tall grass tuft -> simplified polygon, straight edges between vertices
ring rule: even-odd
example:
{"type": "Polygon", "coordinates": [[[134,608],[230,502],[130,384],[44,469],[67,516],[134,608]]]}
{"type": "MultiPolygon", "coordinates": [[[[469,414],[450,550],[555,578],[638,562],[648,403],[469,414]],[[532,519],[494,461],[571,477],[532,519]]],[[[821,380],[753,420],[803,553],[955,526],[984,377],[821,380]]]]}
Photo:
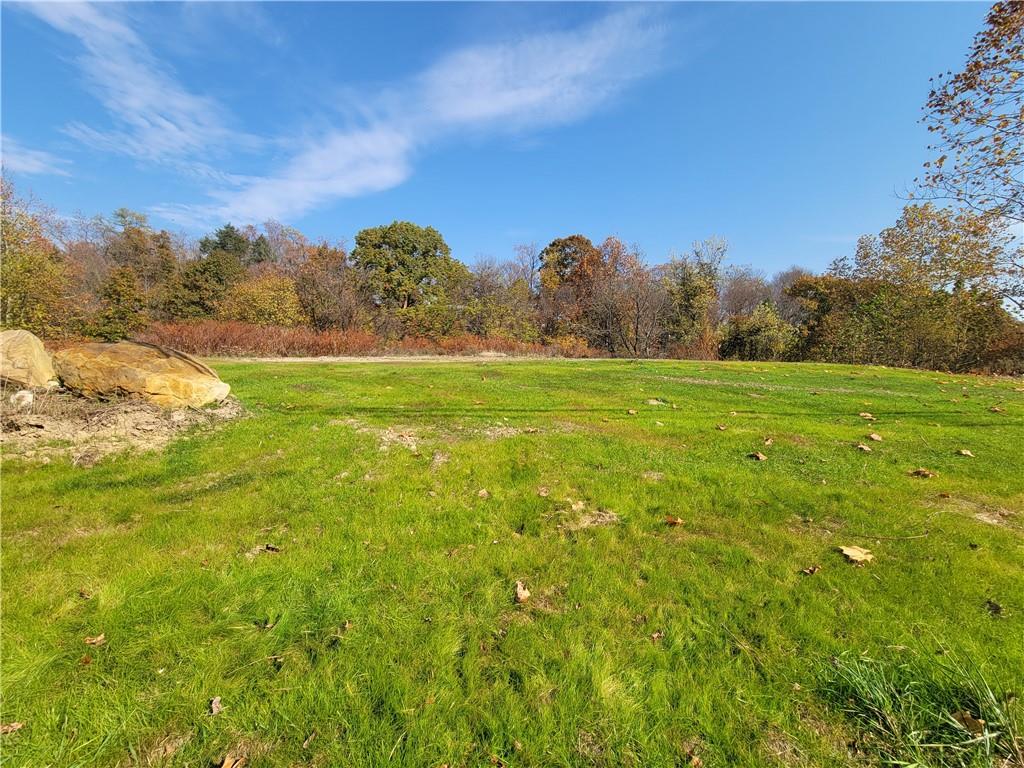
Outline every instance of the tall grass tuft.
{"type": "Polygon", "coordinates": [[[843,713],[863,734],[859,748],[874,755],[884,764],[925,768],[959,768],[1024,766],[1024,737],[1018,705],[1012,693],[996,694],[990,681],[974,661],[951,654],[934,656],[905,651],[880,660],[865,655],[843,654],[822,665],[817,692],[830,707],[843,713]]]}

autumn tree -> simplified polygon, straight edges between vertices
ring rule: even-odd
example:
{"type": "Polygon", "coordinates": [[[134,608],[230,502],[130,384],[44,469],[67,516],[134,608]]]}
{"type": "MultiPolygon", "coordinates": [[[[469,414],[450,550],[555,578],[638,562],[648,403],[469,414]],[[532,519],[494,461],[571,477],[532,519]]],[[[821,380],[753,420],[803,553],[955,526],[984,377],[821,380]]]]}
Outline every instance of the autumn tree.
{"type": "Polygon", "coordinates": [[[963,70],[955,74],[940,75],[929,94],[922,121],[935,138],[930,148],[936,156],[925,164],[925,174],[922,180],[927,194],[955,201],[974,209],[1024,223],[1024,1],[1009,0],[994,3],[988,14],[985,28],[976,35],[963,70]]]}
{"type": "Polygon", "coordinates": [[[724,320],[732,317],[750,315],[764,303],[773,299],[771,287],[763,274],[748,266],[732,266],[723,271],[719,293],[719,307],[720,317],[724,320]]]}
{"type": "Polygon", "coordinates": [[[294,326],[304,322],[305,318],[294,281],[285,275],[267,273],[254,276],[237,282],[230,286],[223,297],[218,303],[218,316],[223,319],[234,320],[261,325],[294,326]]]}
{"type": "Polygon", "coordinates": [[[5,179],[0,184],[0,325],[6,328],[21,328],[45,337],[60,335],[68,330],[72,308],[70,298],[72,289],[69,271],[58,249],[44,234],[42,222],[14,192],[13,188],[5,179]]]}
{"type": "Polygon", "coordinates": [[[308,248],[306,259],[297,270],[296,288],[300,304],[313,327],[322,330],[330,328],[348,329],[359,325],[366,315],[365,282],[363,273],[351,267],[345,249],[340,246],[333,246],[324,241],[308,248]]]}

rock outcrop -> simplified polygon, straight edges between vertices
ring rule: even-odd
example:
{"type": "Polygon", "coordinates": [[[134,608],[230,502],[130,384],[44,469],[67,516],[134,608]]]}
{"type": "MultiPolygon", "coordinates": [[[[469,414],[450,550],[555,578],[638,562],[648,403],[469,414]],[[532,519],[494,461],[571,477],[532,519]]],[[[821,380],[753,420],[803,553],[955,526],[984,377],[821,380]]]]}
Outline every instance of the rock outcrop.
{"type": "Polygon", "coordinates": [[[57,377],[50,357],[41,340],[29,331],[21,330],[5,330],[0,333],[0,380],[25,388],[38,388],[55,386],[57,377]]]}
{"type": "Polygon", "coordinates": [[[133,397],[142,398],[161,406],[174,408],[197,407],[222,400],[229,394],[230,386],[221,380],[213,370],[186,354],[151,344],[122,341],[113,343],[87,343],[74,346],[57,352],[53,359],[57,374],[64,386],[88,397],[104,399],[118,397],[133,397]]]}

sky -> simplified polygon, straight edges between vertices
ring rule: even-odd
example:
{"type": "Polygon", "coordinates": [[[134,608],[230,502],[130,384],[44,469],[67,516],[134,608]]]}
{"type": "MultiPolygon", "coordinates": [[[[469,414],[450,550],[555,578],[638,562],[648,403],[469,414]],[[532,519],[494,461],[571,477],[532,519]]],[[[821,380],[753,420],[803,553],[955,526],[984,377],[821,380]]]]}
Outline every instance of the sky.
{"type": "Polygon", "coordinates": [[[228,221],[241,225],[276,218],[314,238],[351,241],[360,229],[402,219],[436,227],[462,261],[510,258],[517,243],[538,243],[579,232],[597,241],[611,234],[640,247],[652,265],[688,249],[692,241],[717,234],[730,241],[730,261],[772,273],[794,264],[818,270],[853,249],[857,237],[893,224],[928,154],[928,132],[918,122],[932,75],[960,68],[989,7],[983,3],[240,3],[2,3],[2,151],[5,176],[63,214],[107,214],[122,206],[146,213],[154,225],[198,236],[228,221]]]}

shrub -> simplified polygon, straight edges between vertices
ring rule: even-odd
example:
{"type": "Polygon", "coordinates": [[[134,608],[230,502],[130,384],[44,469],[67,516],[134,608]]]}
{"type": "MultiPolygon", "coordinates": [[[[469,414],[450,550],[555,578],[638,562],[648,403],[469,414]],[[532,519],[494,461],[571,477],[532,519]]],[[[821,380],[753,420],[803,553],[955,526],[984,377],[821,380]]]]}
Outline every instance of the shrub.
{"type": "Polygon", "coordinates": [[[721,357],[726,358],[737,358],[745,360],[782,360],[794,347],[797,336],[795,328],[781,318],[773,305],[769,303],[763,303],[747,316],[738,316],[731,318],[725,327],[720,347],[721,357]]]}
{"type": "Polygon", "coordinates": [[[372,355],[381,352],[382,341],[372,333],[354,329],[346,331],[333,330],[319,331],[306,327],[263,326],[236,321],[202,320],[204,321],[155,323],[142,335],[141,339],[200,356],[314,356],[337,355],[372,355]]]}

